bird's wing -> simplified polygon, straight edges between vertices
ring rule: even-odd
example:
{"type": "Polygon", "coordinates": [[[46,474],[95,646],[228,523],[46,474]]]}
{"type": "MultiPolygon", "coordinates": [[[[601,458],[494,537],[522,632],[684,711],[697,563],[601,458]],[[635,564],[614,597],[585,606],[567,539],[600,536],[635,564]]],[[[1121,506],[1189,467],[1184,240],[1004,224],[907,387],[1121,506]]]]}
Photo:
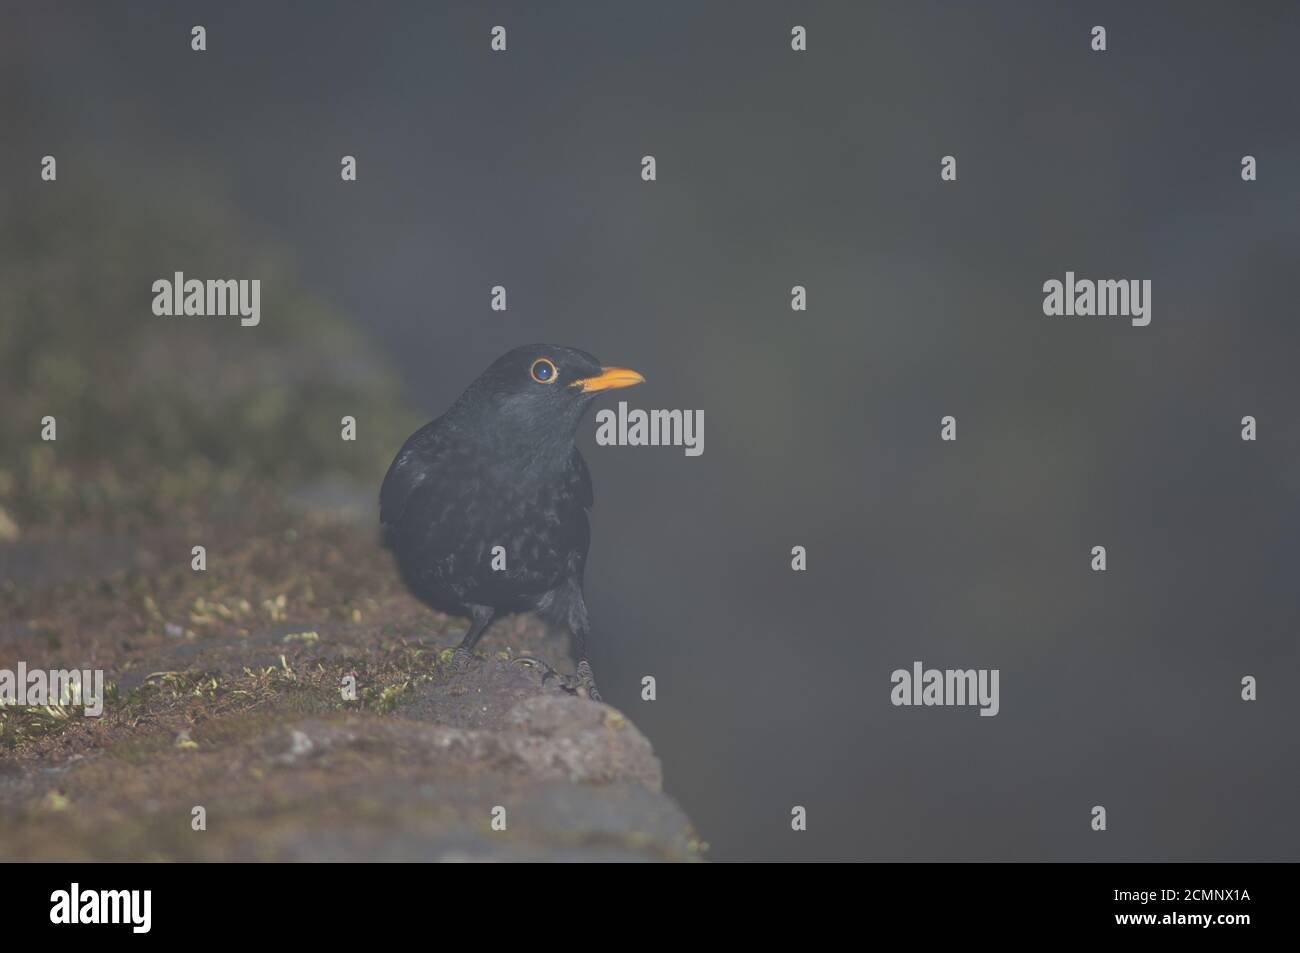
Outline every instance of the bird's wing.
{"type": "Polygon", "coordinates": [[[385,526],[394,526],[400,518],[412,495],[430,476],[429,459],[436,451],[438,432],[434,427],[439,421],[434,421],[412,435],[391,463],[382,485],[380,495],[380,523],[385,526]]]}

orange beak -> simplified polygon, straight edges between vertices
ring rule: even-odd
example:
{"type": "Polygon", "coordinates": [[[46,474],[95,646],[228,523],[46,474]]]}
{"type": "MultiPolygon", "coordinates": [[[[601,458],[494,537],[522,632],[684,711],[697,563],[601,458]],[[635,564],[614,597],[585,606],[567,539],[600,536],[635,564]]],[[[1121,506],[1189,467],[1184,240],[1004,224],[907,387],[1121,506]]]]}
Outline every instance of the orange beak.
{"type": "Polygon", "coordinates": [[[579,388],[582,392],[587,393],[632,386],[644,382],[644,377],[634,370],[618,367],[603,367],[600,374],[592,377],[575,380],[569,386],[579,388]]]}

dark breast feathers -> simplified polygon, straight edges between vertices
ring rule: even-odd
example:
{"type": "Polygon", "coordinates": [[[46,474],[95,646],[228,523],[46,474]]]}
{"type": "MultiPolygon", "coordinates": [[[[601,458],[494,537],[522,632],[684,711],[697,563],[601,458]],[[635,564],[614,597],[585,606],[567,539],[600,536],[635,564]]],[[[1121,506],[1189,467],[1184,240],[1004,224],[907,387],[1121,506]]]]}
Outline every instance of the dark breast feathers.
{"type": "Polygon", "coordinates": [[[417,596],[439,611],[463,614],[470,605],[490,606],[504,612],[531,609],[542,596],[573,578],[580,585],[590,540],[589,513],[593,501],[592,486],[585,462],[576,447],[555,473],[526,476],[516,461],[484,459],[481,447],[471,446],[441,418],[414,433],[393,461],[380,492],[380,516],[386,545],[394,552],[405,581],[417,596]]]}

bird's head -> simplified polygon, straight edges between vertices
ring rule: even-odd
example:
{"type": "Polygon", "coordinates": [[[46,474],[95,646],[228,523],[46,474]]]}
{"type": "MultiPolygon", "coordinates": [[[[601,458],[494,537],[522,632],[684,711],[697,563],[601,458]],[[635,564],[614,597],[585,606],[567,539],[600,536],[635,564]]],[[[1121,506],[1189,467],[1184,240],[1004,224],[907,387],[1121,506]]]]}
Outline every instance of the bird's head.
{"type": "Polygon", "coordinates": [[[527,443],[566,443],[571,443],[583,414],[595,397],[609,390],[631,386],[645,380],[639,373],[622,367],[603,366],[593,355],[577,349],[553,345],[537,344],[515,348],[496,360],[467,390],[462,401],[486,416],[485,424],[511,432],[516,439],[524,437],[527,443]]]}

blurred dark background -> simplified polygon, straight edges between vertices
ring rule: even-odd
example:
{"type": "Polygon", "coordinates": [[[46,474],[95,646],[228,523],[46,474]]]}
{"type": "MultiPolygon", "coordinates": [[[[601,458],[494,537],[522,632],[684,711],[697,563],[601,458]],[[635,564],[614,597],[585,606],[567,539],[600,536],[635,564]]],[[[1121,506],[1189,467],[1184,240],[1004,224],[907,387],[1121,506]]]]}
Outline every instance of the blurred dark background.
{"type": "MultiPolygon", "coordinates": [[[[1296,266],[1300,230],[1299,7],[1281,3],[330,4],[326,3],[0,4],[0,178],[6,219],[0,309],[9,372],[4,455],[16,458],[46,404],[111,405],[130,386],[124,367],[167,365],[169,400],[205,401],[224,386],[250,396],[247,426],[266,446],[254,463],[293,486],[312,476],[291,465],[286,432],[337,433],[336,408],[312,425],[294,413],[321,360],[343,373],[372,457],[356,476],[372,490],[411,419],[436,417],[499,352],[530,340],[570,344],[646,374],[632,407],[703,409],[706,450],[595,447],[590,418],[580,437],[597,485],[588,590],[601,690],[652,738],[668,785],[720,859],[1300,859],[1296,811],[1300,442],[1296,266]],[[262,277],[263,324],[154,318],[149,283],[179,269],[194,277],[262,277]],[[891,707],[889,673],[918,659],[932,666],[1001,669],[1001,713],[891,707]],[[1043,316],[1041,284],[1069,269],[1084,277],[1152,279],[1153,322],[1043,316]],[[264,348],[317,349],[321,326],[275,279],[289,269],[347,342],[329,357],[303,356],[296,383],[251,373],[264,348]],[[236,349],[198,374],[184,355],[204,346],[236,349]],[[123,340],[112,378],[94,378],[95,354],[123,340]],[[58,184],[39,181],[42,155],[58,157],[58,184]],[[508,53],[488,50],[492,25],[508,27],[508,53]],[[358,157],[358,182],[339,181],[340,156],[358,157]],[[1089,571],[1091,546],[1108,547],[1109,571],[1089,571]],[[808,53],[789,50],[792,25],[808,27],[808,53]],[[1242,155],[1259,158],[1259,182],[1241,182],[1242,155]],[[657,156],[659,182],[639,180],[643,154],[657,156]],[[1107,27],[1109,51],[1089,50],[1091,25],[1107,27]],[[806,314],[788,307],[793,284],[809,288],[806,314]],[[956,155],[959,181],[940,182],[939,160],[956,155]],[[959,441],[940,442],[939,419],[957,417],[959,441]],[[1239,700],[1245,674],[1259,678],[1259,702],[1239,700]],[[1238,438],[1244,414],[1260,421],[1256,444],[1238,438]],[[1109,831],[1088,829],[1094,804],[1107,806],[1109,831]],[[808,572],[789,569],[794,544],[808,547],[808,572]],[[190,51],[192,25],[207,27],[207,53],[190,51]],[[508,287],[509,311],[489,310],[495,284],[508,287]],[[808,831],[789,830],[794,804],[808,807],[808,831]],[[33,278],[58,304],[31,309],[33,278]],[[644,674],[658,678],[658,701],[639,700],[644,674]],[[260,400],[269,386],[279,395],[269,423],[260,400]]],[[[163,426],[98,437],[103,455],[124,444],[164,468],[193,431],[163,426]]],[[[214,428],[195,453],[228,452],[214,428]]]]}

